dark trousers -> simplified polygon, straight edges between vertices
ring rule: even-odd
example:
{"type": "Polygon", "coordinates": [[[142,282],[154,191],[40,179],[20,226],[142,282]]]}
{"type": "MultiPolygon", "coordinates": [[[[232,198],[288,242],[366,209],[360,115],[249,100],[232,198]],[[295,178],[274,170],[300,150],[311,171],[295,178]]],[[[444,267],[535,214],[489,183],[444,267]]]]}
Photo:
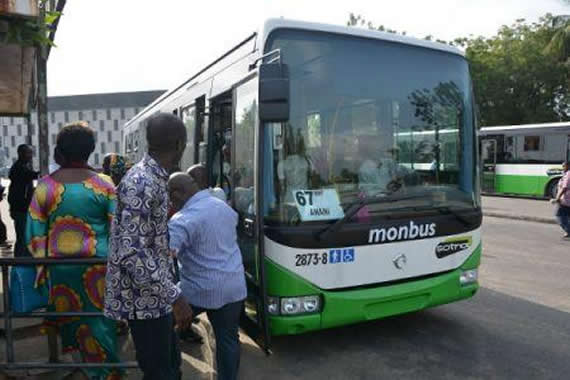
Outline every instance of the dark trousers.
{"type": "Polygon", "coordinates": [[[204,309],[196,306],[192,306],[194,316],[206,311],[209,320],[213,328],[216,342],[216,359],[218,375],[218,380],[233,380],[237,379],[239,369],[240,359],[239,324],[240,317],[243,307],[243,301],[228,304],[219,309],[204,309]]]}
{"type": "Polygon", "coordinates": [[[7,239],[7,229],[0,215],[0,244],[3,243],[5,243],[7,239]]]}
{"type": "Polygon", "coordinates": [[[561,205],[559,205],[556,211],[556,217],[562,229],[568,234],[570,234],[570,226],[569,222],[570,214],[570,207],[561,205]]]}
{"type": "Polygon", "coordinates": [[[14,226],[16,234],[16,243],[14,249],[14,257],[25,257],[30,256],[26,247],[25,240],[27,212],[11,211],[11,216],[14,221],[14,226]]]}
{"type": "Polygon", "coordinates": [[[171,313],[158,319],[130,320],[128,322],[136,351],[136,360],[143,373],[143,380],[181,380],[181,355],[177,336],[174,330],[174,321],[173,314],[171,313]]]}

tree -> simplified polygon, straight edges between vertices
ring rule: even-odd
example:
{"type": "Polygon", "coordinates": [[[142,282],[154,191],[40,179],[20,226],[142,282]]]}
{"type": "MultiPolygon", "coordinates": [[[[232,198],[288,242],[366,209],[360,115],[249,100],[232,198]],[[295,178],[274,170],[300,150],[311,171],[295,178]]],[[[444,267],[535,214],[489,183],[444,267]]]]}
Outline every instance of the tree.
{"type": "MultiPolygon", "coordinates": [[[[464,49],[469,62],[476,100],[479,109],[481,125],[521,124],[567,120],[570,116],[569,72],[570,66],[568,55],[570,48],[569,37],[570,33],[568,19],[562,22],[548,13],[537,22],[529,24],[521,18],[510,26],[502,26],[497,35],[489,38],[481,37],[460,37],[451,42],[436,39],[436,42],[447,43],[464,49]]],[[[348,24],[354,26],[366,26],[372,29],[376,29],[372,23],[351,13],[348,24]]],[[[430,41],[434,39],[430,34],[424,38],[430,41]]]]}

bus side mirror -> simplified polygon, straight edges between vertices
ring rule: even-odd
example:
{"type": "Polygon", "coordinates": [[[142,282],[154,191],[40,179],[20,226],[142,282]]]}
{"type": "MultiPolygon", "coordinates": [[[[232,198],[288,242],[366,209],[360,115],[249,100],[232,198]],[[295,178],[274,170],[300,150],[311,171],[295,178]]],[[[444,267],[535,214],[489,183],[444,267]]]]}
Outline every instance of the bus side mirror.
{"type": "Polygon", "coordinates": [[[285,122],[289,120],[289,71],[287,65],[278,63],[268,63],[260,65],[259,70],[259,117],[261,122],[285,122]]]}

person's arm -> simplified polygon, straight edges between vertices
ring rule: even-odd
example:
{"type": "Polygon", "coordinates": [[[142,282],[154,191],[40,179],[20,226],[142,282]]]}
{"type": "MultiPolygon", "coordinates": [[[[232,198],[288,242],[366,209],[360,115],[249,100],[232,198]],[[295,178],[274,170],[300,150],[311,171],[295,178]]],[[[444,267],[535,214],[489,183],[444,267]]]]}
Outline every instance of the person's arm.
{"type": "Polygon", "coordinates": [[[569,190],[570,184],[570,175],[567,174],[561,178],[561,185],[558,191],[557,195],[555,199],[555,202],[559,203],[561,200],[564,194],[569,190]]]}
{"type": "MultiPolygon", "coordinates": [[[[172,255],[179,260],[186,252],[184,248],[186,248],[190,237],[186,228],[190,223],[185,224],[182,218],[177,216],[170,220],[169,225],[169,248],[172,255]]],[[[193,312],[189,304],[182,294],[180,295],[173,305],[173,309],[177,325],[183,330],[189,327],[192,321],[192,316],[193,312]]]]}
{"type": "MultiPolygon", "coordinates": [[[[47,251],[48,229],[48,214],[46,207],[48,188],[46,183],[40,181],[34,193],[28,210],[25,237],[25,244],[31,254],[34,258],[44,258],[48,256],[47,251]]],[[[38,265],[36,277],[36,286],[44,285],[47,277],[46,267],[38,265]]]]}

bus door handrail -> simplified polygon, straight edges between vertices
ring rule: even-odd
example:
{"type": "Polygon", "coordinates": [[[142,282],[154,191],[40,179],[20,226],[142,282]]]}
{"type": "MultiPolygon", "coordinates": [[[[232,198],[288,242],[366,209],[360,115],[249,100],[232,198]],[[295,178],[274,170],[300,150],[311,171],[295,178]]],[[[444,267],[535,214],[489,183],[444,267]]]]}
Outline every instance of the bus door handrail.
{"type": "MultiPolygon", "coordinates": [[[[14,343],[12,323],[12,319],[25,318],[66,317],[104,317],[103,312],[54,312],[40,311],[22,312],[16,313],[11,310],[9,268],[13,266],[30,266],[43,265],[47,266],[60,265],[107,265],[107,258],[101,258],[94,257],[90,258],[0,258],[0,264],[2,275],[3,297],[3,310],[0,314],[0,318],[4,319],[4,330],[6,350],[6,360],[0,363],[0,370],[7,370],[44,369],[69,369],[92,368],[106,368],[117,369],[138,368],[137,363],[132,361],[109,363],[71,363],[55,362],[51,360],[47,362],[33,361],[17,362],[14,358],[14,343]]],[[[49,358],[57,358],[57,352],[51,352],[53,347],[49,344],[49,358]]]]}

